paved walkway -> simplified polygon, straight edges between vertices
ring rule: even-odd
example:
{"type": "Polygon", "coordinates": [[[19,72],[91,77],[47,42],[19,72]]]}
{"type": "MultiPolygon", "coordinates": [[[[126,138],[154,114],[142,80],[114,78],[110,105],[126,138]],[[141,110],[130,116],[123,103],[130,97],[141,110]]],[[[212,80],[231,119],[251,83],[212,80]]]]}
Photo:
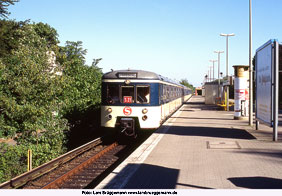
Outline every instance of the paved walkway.
{"type": "MultiPolygon", "coordinates": [[[[278,142],[272,142],[272,129],[262,126],[262,130],[256,131],[250,128],[247,121],[243,121],[233,120],[233,112],[219,111],[213,106],[204,105],[204,98],[199,96],[194,96],[185,104],[154,134],[103,181],[95,188],[149,189],[228,189],[247,188],[262,189],[277,188],[282,189],[282,143],[280,138],[278,142]]],[[[280,128],[279,133],[282,133],[280,128]]]]}

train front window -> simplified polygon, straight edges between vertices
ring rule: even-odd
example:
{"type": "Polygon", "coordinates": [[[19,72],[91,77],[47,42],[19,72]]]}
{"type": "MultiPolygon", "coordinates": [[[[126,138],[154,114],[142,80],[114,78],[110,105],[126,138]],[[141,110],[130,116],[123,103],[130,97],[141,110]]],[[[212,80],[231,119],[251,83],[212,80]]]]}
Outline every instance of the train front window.
{"type": "Polygon", "coordinates": [[[112,84],[114,85],[108,85],[107,90],[107,102],[110,104],[118,103],[120,101],[119,98],[119,86],[117,85],[112,84]]]}
{"type": "Polygon", "coordinates": [[[134,103],[134,86],[123,86],[121,87],[122,103],[134,103]]]}
{"type": "Polygon", "coordinates": [[[136,87],[137,91],[137,103],[149,103],[150,101],[150,90],[149,86],[138,86],[136,87]]]}

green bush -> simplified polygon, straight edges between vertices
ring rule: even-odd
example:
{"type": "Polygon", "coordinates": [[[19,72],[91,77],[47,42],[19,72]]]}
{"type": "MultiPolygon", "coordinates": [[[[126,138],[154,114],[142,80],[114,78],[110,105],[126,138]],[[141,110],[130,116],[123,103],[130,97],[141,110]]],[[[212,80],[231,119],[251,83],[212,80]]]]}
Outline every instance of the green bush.
{"type": "Polygon", "coordinates": [[[27,164],[25,164],[27,159],[27,155],[24,153],[27,153],[26,148],[25,146],[9,146],[6,144],[0,144],[0,151],[1,155],[0,160],[0,183],[8,180],[15,176],[16,176],[26,171],[27,167],[27,164]]]}
{"type": "Polygon", "coordinates": [[[62,132],[49,131],[44,133],[37,137],[33,135],[33,137],[28,137],[32,139],[27,139],[19,141],[18,145],[12,146],[6,144],[0,143],[0,151],[1,155],[0,160],[0,183],[4,182],[10,179],[27,171],[27,154],[29,149],[32,150],[32,167],[34,168],[39,166],[44,163],[53,159],[66,152],[65,144],[62,142],[65,138],[65,134],[62,132]]]}
{"type": "Polygon", "coordinates": [[[45,23],[30,24],[28,20],[24,22],[7,21],[0,20],[0,50],[5,52],[1,55],[0,53],[0,137],[12,137],[16,138],[17,146],[8,146],[0,143],[0,183],[26,171],[27,165],[27,149],[33,149],[33,167],[36,167],[66,152],[70,131],[77,133],[75,134],[83,137],[84,133],[80,131],[84,129],[93,131],[93,127],[98,127],[99,123],[98,119],[101,96],[101,83],[102,71],[94,64],[88,67],[85,63],[85,58],[86,50],[82,49],[82,42],[67,42],[64,47],[58,47],[57,31],[45,23]],[[55,53],[57,58],[55,69],[52,71],[53,67],[50,67],[50,55],[51,50],[55,53]],[[62,71],[63,75],[55,75],[56,71],[62,71]]]}

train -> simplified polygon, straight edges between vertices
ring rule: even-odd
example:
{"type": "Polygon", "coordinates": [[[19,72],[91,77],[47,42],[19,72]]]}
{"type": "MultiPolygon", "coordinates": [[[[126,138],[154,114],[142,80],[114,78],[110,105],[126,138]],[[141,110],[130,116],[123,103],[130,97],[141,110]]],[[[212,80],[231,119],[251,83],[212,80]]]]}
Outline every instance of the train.
{"type": "Polygon", "coordinates": [[[101,127],[112,130],[115,130],[124,136],[137,137],[137,133],[141,130],[155,129],[159,128],[164,121],[172,114],[185,102],[192,96],[192,90],[184,86],[179,83],[157,74],[153,72],[141,70],[131,70],[113,70],[110,72],[103,74],[102,78],[101,103],[101,127]]]}

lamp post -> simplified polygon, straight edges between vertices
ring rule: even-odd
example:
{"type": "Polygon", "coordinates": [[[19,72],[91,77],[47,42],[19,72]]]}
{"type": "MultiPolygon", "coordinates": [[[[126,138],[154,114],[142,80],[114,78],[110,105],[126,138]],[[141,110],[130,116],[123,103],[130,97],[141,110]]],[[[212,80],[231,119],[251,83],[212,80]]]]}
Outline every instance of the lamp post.
{"type": "Polygon", "coordinates": [[[211,76],[212,78],[212,70],[211,72],[212,66],[208,66],[210,67],[210,83],[212,80],[211,76]]]}
{"type": "MultiPolygon", "coordinates": [[[[233,33],[229,34],[225,34],[221,33],[220,36],[225,36],[226,38],[226,76],[228,81],[228,40],[229,36],[235,36],[235,34],[233,33]]],[[[228,112],[229,110],[229,87],[227,84],[227,97],[226,106],[228,112]]]]}
{"type": "Polygon", "coordinates": [[[249,125],[252,126],[253,126],[253,76],[252,55],[252,11],[251,0],[249,0],[249,125]]]}
{"type": "Polygon", "coordinates": [[[218,96],[219,98],[220,90],[220,53],[224,53],[224,51],[215,51],[213,52],[218,54],[218,96]]]}
{"type": "Polygon", "coordinates": [[[213,63],[213,81],[215,79],[214,74],[214,63],[218,61],[216,60],[211,60],[209,61],[213,63]]]}

